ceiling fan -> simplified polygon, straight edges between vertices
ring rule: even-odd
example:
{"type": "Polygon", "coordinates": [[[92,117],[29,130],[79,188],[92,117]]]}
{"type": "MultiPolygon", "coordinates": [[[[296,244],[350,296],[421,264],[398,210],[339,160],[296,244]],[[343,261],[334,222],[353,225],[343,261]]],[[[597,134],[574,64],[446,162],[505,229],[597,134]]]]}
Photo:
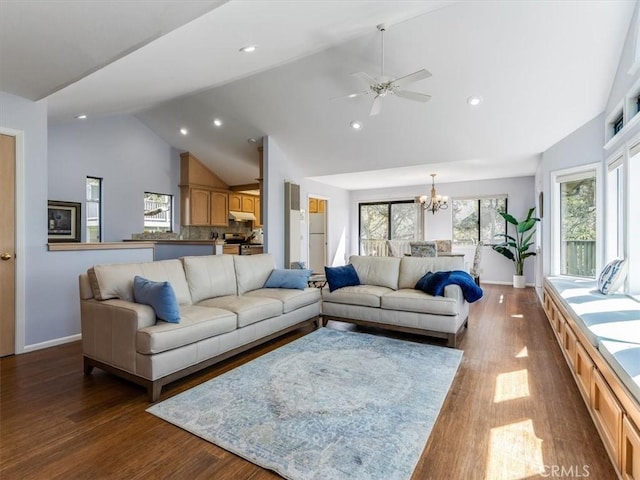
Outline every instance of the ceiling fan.
{"type": "Polygon", "coordinates": [[[381,72],[380,77],[375,77],[363,72],[355,73],[354,75],[366,82],[369,88],[365,91],[354,93],[347,95],[348,98],[353,98],[364,95],[375,95],[371,106],[370,115],[376,115],[380,113],[381,109],[382,98],[388,95],[392,95],[411,100],[422,102],[427,102],[432,97],[426,94],[405,90],[402,88],[411,83],[430,77],[431,73],[424,68],[415,72],[399,78],[392,78],[384,76],[384,34],[387,25],[381,24],[376,27],[381,33],[381,72]]]}

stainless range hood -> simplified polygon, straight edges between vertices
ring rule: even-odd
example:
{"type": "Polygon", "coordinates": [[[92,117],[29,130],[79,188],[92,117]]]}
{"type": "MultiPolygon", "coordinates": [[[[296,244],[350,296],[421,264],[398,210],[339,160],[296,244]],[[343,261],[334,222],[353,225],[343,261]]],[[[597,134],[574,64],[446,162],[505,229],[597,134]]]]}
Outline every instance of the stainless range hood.
{"type": "Polygon", "coordinates": [[[249,221],[255,221],[257,220],[254,214],[252,213],[233,211],[229,211],[229,219],[240,222],[249,221]]]}

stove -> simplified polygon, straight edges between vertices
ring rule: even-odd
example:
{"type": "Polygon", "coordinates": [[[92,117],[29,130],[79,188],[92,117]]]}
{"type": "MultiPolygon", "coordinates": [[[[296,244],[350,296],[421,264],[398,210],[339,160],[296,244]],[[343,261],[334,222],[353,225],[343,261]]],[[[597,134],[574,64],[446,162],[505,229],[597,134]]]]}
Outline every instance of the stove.
{"type": "Polygon", "coordinates": [[[255,244],[245,243],[240,245],[240,255],[251,255],[263,253],[263,245],[261,244],[255,244]]]}

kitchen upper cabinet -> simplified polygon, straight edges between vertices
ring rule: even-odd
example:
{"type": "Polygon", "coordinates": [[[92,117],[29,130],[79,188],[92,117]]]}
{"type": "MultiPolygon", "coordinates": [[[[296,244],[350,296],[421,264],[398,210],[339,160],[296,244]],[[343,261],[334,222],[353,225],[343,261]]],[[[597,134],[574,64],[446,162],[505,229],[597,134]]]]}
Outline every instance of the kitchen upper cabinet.
{"type": "Polygon", "coordinates": [[[229,195],[225,192],[220,192],[212,191],[210,195],[210,226],[228,226],[229,220],[228,222],[229,213],[228,201],[229,195]]]}
{"type": "Polygon", "coordinates": [[[187,217],[189,225],[210,225],[210,191],[196,188],[190,188],[189,191],[188,208],[187,217]]]}
{"type": "Polygon", "coordinates": [[[253,195],[249,195],[234,193],[229,193],[229,210],[234,211],[250,213],[255,213],[255,201],[257,197],[253,195]]]}
{"type": "Polygon", "coordinates": [[[242,212],[253,213],[255,212],[255,198],[257,197],[246,195],[242,195],[242,212]]]}
{"type": "Polygon", "coordinates": [[[242,211],[242,194],[231,193],[228,195],[229,209],[231,211],[242,211]]]}
{"type": "Polygon", "coordinates": [[[327,201],[316,198],[309,198],[309,202],[308,211],[310,213],[324,213],[325,211],[326,206],[326,202],[327,201]]]}
{"type": "Polygon", "coordinates": [[[256,218],[256,220],[254,223],[254,228],[259,228],[263,226],[262,223],[261,201],[261,197],[255,197],[254,204],[254,214],[256,218]]]}

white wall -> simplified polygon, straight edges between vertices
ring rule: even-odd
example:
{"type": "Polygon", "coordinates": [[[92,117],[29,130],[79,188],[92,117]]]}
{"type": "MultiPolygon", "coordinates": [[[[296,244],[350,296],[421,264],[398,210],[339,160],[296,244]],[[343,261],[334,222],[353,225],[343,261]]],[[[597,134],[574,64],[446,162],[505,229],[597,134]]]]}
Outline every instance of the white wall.
{"type": "Polygon", "coordinates": [[[180,225],[179,183],[180,175],[180,160],[178,152],[163,141],[137,119],[129,114],[84,120],[49,126],[48,139],[48,185],[49,199],[82,203],[82,241],[85,241],[85,220],[86,176],[103,177],[103,241],[119,241],[130,238],[132,233],[141,233],[144,227],[144,191],[174,195],[174,231],[179,231],[180,225]]]}
{"type": "Polygon", "coordinates": [[[551,200],[552,194],[551,176],[553,172],[583,165],[603,162],[602,148],[604,141],[604,113],[584,125],[562,140],[551,147],[543,153],[541,162],[536,175],[536,185],[539,192],[540,187],[544,193],[544,203],[543,207],[544,215],[541,222],[542,242],[542,271],[545,276],[549,275],[551,271],[551,254],[552,244],[551,234],[552,204],[551,200]]]}
{"type": "MultiPolygon", "coordinates": [[[[436,184],[437,194],[453,197],[508,195],[508,211],[518,218],[525,216],[529,208],[535,206],[534,177],[517,177],[504,179],[436,184]]],[[[402,200],[408,200],[428,193],[430,184],[395,188],[352,191],[350,208],[353,213],[350,221],[351,239],[349,243],[349,255],[358,253],[358,204],[362,202],[402,200]]],[[[481,281],[511,284],[514,271],[514,263],[494,251],[489,247],[483,247],[481,281]]],[[[448,209],[435,213],[425,212],[425,239],[452,239],[452,210],[448,209]]],[[[532,259],[528,259],[525,264],[526,283],[530,284],[534,283],[535,263],[532,259]]],[[[471,265],[475,247],[454,247],[454,251],[465,253],[465,262],[471,265]]]]}
{"type": "MultiPolygon", "coordinates": [[[[349,193],[342,189],[332,187],[305,179],[293,159],[288,158],[284,151],[280,148],[273,137],[263,137],[264,183],[265,222],[266,227],[264,241],[266,251],[274,255],[278,267],[283,269],[284,261],[284,182],[289,181],[300,185],[301,204],[305,204],[309,194],[328,199],[328,220],[327,235],[329,250],[328,264],[339,265],[344,264],[344,252],[347,239],[349,215],[348,206],[349,193]]],[[[308,230],[305,222],[301,227],[300,245],[302,258],[306,260],[308,252],[308,230]]]]}

